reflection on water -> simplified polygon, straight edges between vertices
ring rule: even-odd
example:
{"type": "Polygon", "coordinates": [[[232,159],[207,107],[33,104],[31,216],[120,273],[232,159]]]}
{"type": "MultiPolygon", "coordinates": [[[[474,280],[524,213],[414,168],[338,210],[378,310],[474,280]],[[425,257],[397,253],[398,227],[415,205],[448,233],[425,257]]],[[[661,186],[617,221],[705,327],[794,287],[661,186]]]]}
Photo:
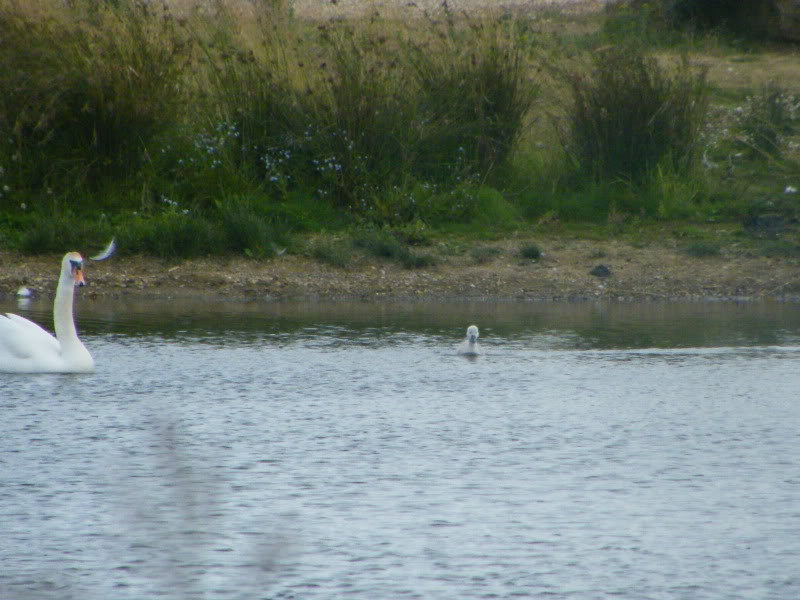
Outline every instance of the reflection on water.
{"type": "MultiPolygon", "coordinates": [[[[303,335],[303,330],[310,326],[316,331],[321,325],[369,337],[381,337],[393,331],[410,331],[448,339],[472,322],[479,323],[483,342],[492,336],[516,342],[529,341],[548,347],[573,348],[657,348],[791,344],[800,338],[800,308],[797,304],[773,302],[745,303],[717,302],[651,303],[516,303],[512,302],[438,303],[391,302],[387,303],[339,302],[234,303],[199,300],[163,301],[92,301],[78,299],[76,310],[80,331],[89,334],[157,335],[164,338],[191,336],[200,339],[227,338],[233,334],[245,340],[248,335],[276,334],[282,336],[303,335]]],[[[28,304],[19,307],[8,301],[0,301],[0,312],[19,312],[51,329],[52,301],[25,299],[28,304]]]]}
{"type": "MultiPolygon", "coordinates": [[[[492,597],[753,599],[796,600],[800,595],[796,566],[800,560],[800,482],[795,461],[800,452],[800,307],[788,304],[361,304],[93,303],[78,301],[80,333],[97,359],[98,371],[89,376],[0,375],[0,599],[275,598],[488,598],[492,597]],[[486,356],[472,362],[454,354],[467,324],[478,323],[486,356]]],[[[50,304],[34,300],[24,313],[49,327],[50,304]]],[[[14,300],[0,309],[20,311],[14,300]]]]}

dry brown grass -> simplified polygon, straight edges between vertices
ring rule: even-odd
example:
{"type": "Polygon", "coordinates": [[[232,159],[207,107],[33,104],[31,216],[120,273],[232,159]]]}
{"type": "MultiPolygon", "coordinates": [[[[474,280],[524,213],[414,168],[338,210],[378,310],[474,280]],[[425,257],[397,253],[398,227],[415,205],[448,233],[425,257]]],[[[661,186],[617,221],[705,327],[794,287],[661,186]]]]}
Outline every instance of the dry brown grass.
{"type": "Polygon", "coordinates": [[[756,89],[771,81],[779,82],[782,87],[791,90],[800,90],[800,55],[799,51],[784,48],[780,51],[741,55],[728,53],[722,54],[715,53],[699,54],[694,57],[694,62],[707,68],[709,80],[723,89],[756,89]]]}
{"type": "MultiPolygon", "coordinates": [[[[600,11],[608,0],[445,0],[361,0],[270,0],[273,7],[279,11],[291,9],[297,16],[306,19],[325,20],[333,18],[345,18],[364,17],[376,12],[384,16],[414,17],[424,14],[433,15],[441,13],[446,7],[455,14],[464,13],[475,15],[508,12],[515,14],[526,14],[554,10],[567,14],[583,14],[600,11]]],[[[187,13],[198,8],[212,10],[220,5],[245,16],[253,10],[253,5],[243,0],[166,0],[179,13],[187,13]]]]}

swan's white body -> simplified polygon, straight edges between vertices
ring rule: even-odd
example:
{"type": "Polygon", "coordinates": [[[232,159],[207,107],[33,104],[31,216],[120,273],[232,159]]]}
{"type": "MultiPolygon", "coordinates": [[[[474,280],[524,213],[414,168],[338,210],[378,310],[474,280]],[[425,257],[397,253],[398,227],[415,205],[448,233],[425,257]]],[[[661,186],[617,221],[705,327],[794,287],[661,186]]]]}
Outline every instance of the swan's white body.
{"type": "Polygon", "coordinates": [[[476,356],[482,353],[481,349],[478,343],[479,333],[478,326],[472,325],[467,328],[467,335],[464,341],[458,346],[458,354],[469,356],[476,356]]]}
{"type": "Polygon", "coordinates": [[[54,315],[55,337],[35,323],[15,314],[0,315],[0,372],[31,373],[59,372],[64,373],[90,372],[94,370],[94,360],[78,337],[73,318],[73,304],[74,286],[84,284],[81,255],[75,252],[71,252],[64,255],[53,310],[54,315]]]}

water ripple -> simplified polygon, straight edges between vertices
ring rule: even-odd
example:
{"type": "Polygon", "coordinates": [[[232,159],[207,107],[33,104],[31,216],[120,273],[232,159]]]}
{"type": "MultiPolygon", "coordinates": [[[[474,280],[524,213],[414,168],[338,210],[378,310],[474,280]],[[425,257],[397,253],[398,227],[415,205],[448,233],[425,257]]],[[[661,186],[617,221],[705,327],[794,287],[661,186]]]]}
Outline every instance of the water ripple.
{"type": "Polygon", "coordinates": [[[216,315],[183,319],[180,336],[160,322],[119,328],[99,318],[85,338],[99,360],[95,375],[2,376],[0,458],[0,598],[5,599],[273,598],[504,598],[706,600],[796,600],[800,595],[796,566],[800,557],[800,483],[794,458],[800,454],[800,420],[797,327],[790,324],[756,336],[786,343],[730,345],[727,334],[712,345],[587,346],[585,339],[602,337],[602,331],[546,328],[524,334],[485,327],[487,356],[472,362],[453,354],[463,327],[450,336],[446,327],[425,316],[417,328],[382,325],[361,326],[292,314],[290,322],[224,330],[216,315]]]}

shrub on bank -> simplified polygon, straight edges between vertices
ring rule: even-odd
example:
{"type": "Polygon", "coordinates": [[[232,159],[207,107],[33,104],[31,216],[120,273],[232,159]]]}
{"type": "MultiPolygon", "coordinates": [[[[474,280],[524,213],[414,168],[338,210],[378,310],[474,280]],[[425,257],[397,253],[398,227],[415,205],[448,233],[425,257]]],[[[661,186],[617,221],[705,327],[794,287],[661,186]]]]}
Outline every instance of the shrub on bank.
{"type": "Polygon", "coordinates": [[[27,10],[12,2],[0,3],[0,26],[3,37],[0,50],[0,164],[16,195],[33,208],[48,204],[50,197],[44,190],[56,190],[55,196],[82,195],[81,203],[90,207],[101,206],[106,198],[98,193],[106,182],[129,178],[143,164],[155,138],[174,125],[177,113],[181,110],[182,68],[188,57],[187,43],[173,18],[147,2],[134,0],[115,3],[100,3],[78,0],[67,10],[47,7],[46,3],[35,3],[27,10]]]}
{"type": "Polygon", "coordinates": [[[264,16],[249,39],[207,34],[217,45],[206,50],[218,68],[211,71],[208,121],[223,121],[238,133],[225,157],[277,192],[300,188],[314,191],[342,209],[383,219],[408,220],[422,216],[407,206],[393,206],[392,196],[402,203],[405,193],[426,184],[453,185],[471,179],[483,179],[508,160],[537,92],[528,80],[527,67],[520,48],[512,43],[513,34],[495,24],[463,25],[430,23],[431,32],[397,33],[392,25],[379,22],[320,26],[320,32],[308,33],[300,23],[282,23],[280,29],[264,16]]]}
{"type": "Polygon", "coordinates": [[[611,20],[616,22],[622,15],[629,19],[635,15],[648,21],[647,28],[666,27],[671,29],[697,32],[712,31],[725,31],[740,36],[755,38],[769,36],[775,23],[776,9],[775,0],[619,0],[608,7],[611,20]]]}
{"type": "MultiPolygon", "coordinates": [[[[708,90],[703,76],[685,63],[671,66],[618,39],[614,46],[593,50],[591,67],[579,68],[573,52],[549,92],[549,101],[562,103],[565,88],[574,101],[564,120],[560,147],[539,113],[539,30],[511,18],[470,18],[446,12],[401,24],[376,17],[318,24],[291,18],[283,3],[206,3],[177,17],[155,2],[140,0],[51,2],[0,0],[0,229],[26,229],[3,234],[2,243],[28,249],[60,247],[69,236],[51,218],[83,222],[84,234],[103,244],[109,229],[119,230],[130,248],[167,257],[225,251],[264,257],[288,245],[292,232],[327,231],[343,226],[389,228],[423,239],[432,231],[475,233],[514,229],[547,213],[557,220],[601,220],[627,214],[665,219],[707,217],[711,186],[696,172],[708,90]]],[[[739,140],[726,139],[708,153],[709,163],[733,165],[739,158],[721,157],[747,138],[760,148],[790,148],[794,105],[771,95],[765,110],[742,113],[736,127],[719,128],[719,134],[738,131],[739,140]]],[[[598,41],[588,35],[582,49],[598,41]]],[[[726,215],[738,216],[734,202],[726,215]]]]}
{"type": "Polygon", "coordinates": [[[708,90],[704,74],[693,71],[685,61],[673,69],[664,67],[636,46],[621,46],[607,49],[594,55],[591,73],[564,73],[571,94],[572,104],[568,111],[564,144],[582,174],[594,181],[620,181],[641,183],[660,166],[682,173],[688,173],[696,164],[707,106],[708,90]]]}
{"type": "Polygon", "coordinates": [[[166,212],[157,216],[135,218],[127,221],[117,234],[118,246],[122,252],[130,254],[143,254],[166,258],[187,258],[218,254],[223,254],[226,250],[224,237],[220,229],[202,216],[172,212],[166,212]]]}
{"type": "Polygon", "coordinates": [[[753,95],[746,98],[743,104],[736,109],[733,115],[733,125],[737,144],[758,157],[777,158],[783,153],[786,139],[797,133],[800,128],[800,96],[780,86],[774,82],[770,82],[753,95]]]}
{"type": "Polygon", "coordinates": [[[89,221],[77,217],[69,211],[58,210],[48,213],[34,213],[18,220],[17,225],[20,231],[13,244],[26,254],[44,254],[51,253],[60,254],[64,252],[66,248],[74,249],[85,248],[95,242],[98,247],[112,236],[112,228],[108,222],[100,221],[89,221]]]}
{"type": "Polygon", "coordinates": [[[436,264],[435,258],[428,254],[418,254],[412,251],[398,240],[396,236],[384,231],[365,231],[360,233],[353,238],[353,247],[359,249],[371,256],[379,258],[394,260],[407,269],[425,268],[436,264]]]}

